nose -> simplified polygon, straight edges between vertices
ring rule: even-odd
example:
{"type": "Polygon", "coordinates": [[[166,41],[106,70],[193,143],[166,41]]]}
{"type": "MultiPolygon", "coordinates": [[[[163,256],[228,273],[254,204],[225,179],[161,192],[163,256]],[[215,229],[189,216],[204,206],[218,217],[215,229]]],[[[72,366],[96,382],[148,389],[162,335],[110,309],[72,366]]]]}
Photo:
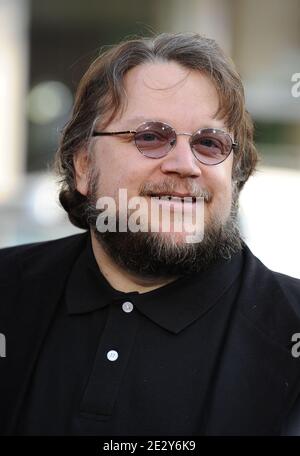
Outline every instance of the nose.
{"type": "Polygon", "coordinates": [[[201,174],[201,165],[199,161],[194,156],[189,143],[189,135],[183,135],[177,136],[177,140],[175,146],[170,151],[164,158],[161,163],[161,171],[166,174],[173,173],[180,175],[180,177],[199,177],[201,174]]]}

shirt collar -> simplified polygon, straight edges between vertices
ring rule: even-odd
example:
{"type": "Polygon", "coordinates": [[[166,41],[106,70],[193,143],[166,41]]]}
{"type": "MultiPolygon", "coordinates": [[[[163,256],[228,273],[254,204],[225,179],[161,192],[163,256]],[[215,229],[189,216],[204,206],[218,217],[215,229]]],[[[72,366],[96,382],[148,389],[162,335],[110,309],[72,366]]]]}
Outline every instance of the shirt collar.
{"type": "Polygon", "coordinates": [[[100,271],[93,252],[89,235],[86,247],[77,259],[70,274],[66,288],[66,301],[69,315],[88,313],[102,308],[116,301],[121,304],[126,301],[130,301],[140,312],[160,326],[174,333],[178,333],[197,319],[206,314],[220,299],[226,292],[237,278],[242,268],[242,252],[234,255],[230,261],[223,260],[213,265],[205,271],[180,278],[164,286],[146,293],[131,292],[125,293],[114,289],[108,282],[100,271]]]}

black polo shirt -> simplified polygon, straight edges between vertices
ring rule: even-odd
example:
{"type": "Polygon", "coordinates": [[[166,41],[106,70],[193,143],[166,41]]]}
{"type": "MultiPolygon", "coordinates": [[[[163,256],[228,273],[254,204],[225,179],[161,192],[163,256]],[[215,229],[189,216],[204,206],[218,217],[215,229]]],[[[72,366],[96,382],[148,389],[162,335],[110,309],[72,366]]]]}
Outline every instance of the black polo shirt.
{"type": "Polygon", "coordinates": [[[75,262],[67,281],[64,292],[39,356],[19,421],[18,434],[53,435],[200,435],[205,433],[205,422],[214,390],[214,384],[235,305],[243,259],[243,253],[236,254],[230,261],[221,261],[204,272],[184,277],[158,289],[142,294],[136,292],[124,293],[113,289],[100,272],[93,253],[89,237],[87,245],[75,262]]]}

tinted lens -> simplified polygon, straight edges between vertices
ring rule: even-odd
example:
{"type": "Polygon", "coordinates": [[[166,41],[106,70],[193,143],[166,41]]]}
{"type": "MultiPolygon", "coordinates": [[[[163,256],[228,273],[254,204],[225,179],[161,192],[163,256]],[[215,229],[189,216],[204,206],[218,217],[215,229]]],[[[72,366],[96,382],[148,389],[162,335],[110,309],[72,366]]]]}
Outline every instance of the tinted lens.
{"type": "Polygon", "coordinates": [[[174,145],[176,141],[176,134],[172,127],[160,122],[146,122],[138,127],[137,131],[135,135],[135,142],[137,147],[142,154],[150,158],[160,158],[166,155],[171,149],[174,145]]]}
{"type": "Polygon", "coordinates": [[[190,143],[193,151],[197,159],[202,163],[211,165],[220,163],[226,159],[230,153],[232,148],[232,143],[231,139],[229,135],[219,130],[213,129],[206,129],[194,134],[191,138],[190,143]]]}

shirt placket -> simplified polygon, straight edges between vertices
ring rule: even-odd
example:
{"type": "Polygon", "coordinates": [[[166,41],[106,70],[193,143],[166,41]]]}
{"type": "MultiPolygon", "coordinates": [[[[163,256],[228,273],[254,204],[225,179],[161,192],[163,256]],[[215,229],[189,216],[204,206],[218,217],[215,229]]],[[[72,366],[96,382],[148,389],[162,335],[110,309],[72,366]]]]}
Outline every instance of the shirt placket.
{"type": "Polygon", "coordinates": [[[135,308],[133,300],[114,300],[110,305],[108,317],[97,351],[91,374],[84,392],[80,407],[80,414],[87,415],[97,415],[97,417],[103,419],[108,418],[112,415],[114,407],[121,384],[130,356],[138,327],[140,321],[139,316],[135,308]]]}

